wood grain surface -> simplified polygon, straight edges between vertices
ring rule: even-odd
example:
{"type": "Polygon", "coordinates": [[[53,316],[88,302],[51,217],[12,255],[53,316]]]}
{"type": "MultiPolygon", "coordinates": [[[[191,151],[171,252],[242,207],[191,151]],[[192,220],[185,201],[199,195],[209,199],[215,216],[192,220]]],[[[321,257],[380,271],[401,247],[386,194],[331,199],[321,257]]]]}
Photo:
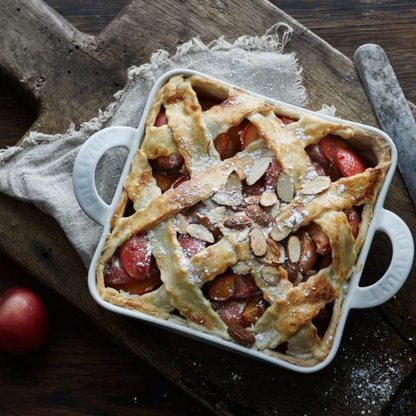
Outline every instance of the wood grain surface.
{"type": "MultiPolygon", "coordinates": [[[[0,112],[1,144],[6,145],[17,139],[36,116],[40,115],[34,127],[48,132],[66,129],[69,118],[79,122],[92,115],[111,100],[111,95],[123,85],[126,66],[146,61],[152,51],[162,47],[172,51],[176,45],[197,34],[208,41],[223,33],[231,38],[248,33],[260,34],[274,22],[286,19],[297,29],[289,48],[298,52],[313,109],[325,102],[335,104],[341,116],[374,124],[375,120],[351,62],[266,2],[162,2],[158,4],[138,1],[130,2],[109,26],[100,32],[123,5],[120,1],[79,1],[49,0],[50,4],[67,17],[75,26],[69,25],[41,2],[6,2],[5,12],[0,18],[1,25],[13,31],[23,30],[19,42],[6,30],[6,42],[0,45],[0,64],[3,74],[0,90],[4,95],[0,112]],[[32,97],[27,99],[18,94],[17,79],[24,81],[24,91],[32,97]],[[167,30],[154,32],[152,24],[162,21],[167,30]],[[63,89],[70,104],[58,98],[63,89]],[[49,63],[53,57],[56,61],[53,71],[49,63]],[[85,102],[86,92],[92,93],[89,101],[85,102]],[[99,19],[92,19],[98,10],[99,19]]],[[[212,360],[212,348],[109,314],[93,305],[85,289],[85,270],[54,221],[30,207],[0,196],[0,244],[13,258],[87,314],[103,330],[219,414],[359,414],[370,411],[374,414],[413,414],[415,387],[415,273],[396,298],[377,310],[354,312],[349,319],[342,350],[333,365],[319,374],[303,377],[217,350],[212,360]],[[379,389],[368,390],[368,384],[376,382],[379,389]],[[360,392],[361,382],[367,388],[360,392]]],[[[56,323],[67,327],[69,332],[54,329],[50,343],[30,360],[24,362],[0,355],[0,411],[5,414],[39,414],[48,409],[60,414],[127,414],[136,409],[145,414],[195,414],[201,408],[132,355],[115,346],[86,323],[80,314],[45,290],[44,294],[54,313],[63,314],[56,323]],[[26,401],[12,398],[39,381],[40,385],[26,401]],[[20,381],[24,376],[28,379],[27,385],[20,381]],[[79,354],[71,351],[79,346],[79,354]],[[62,366],[56,364],[62,356],[62,366]]],[[[346,1],[341,8],[338,1],[286,1],[275,3],[349,56],[363,42],[379,42],[390,55],[408,98],[412,98],[411,74],[416,64],[414,49],[416,9],[412,1],[346,1]]],[[[415,229],[414,210],[397,175],[386,206],[399,214],[415,229]]],[[[366,270],[367,282],[381,275],[388,264],[389,244],[386,238],[377,238],[366,270]]],[[[9,265],[11,271],[2,276],[1,285],[6,287],[21,278],[21,271],[9,265]]]]}
{"type": "Polygon", "coordinates": [[[0,254],[1,267],[0,292],[13,285],[28,287],[39,295],[45,303],[49,313],[51,322],[51,334],[45,346],[29,357],[15,357],[0,353],[0,415],[46,415],[50,413],[57,415],[125,415],[134,413],[141,415],[185,415],[206,414],[203,406],[136,357],[122,348],[100,332],[96,327],[86,320],[84,315],[65,300],[31,277],[2,253],[0,254]]]}

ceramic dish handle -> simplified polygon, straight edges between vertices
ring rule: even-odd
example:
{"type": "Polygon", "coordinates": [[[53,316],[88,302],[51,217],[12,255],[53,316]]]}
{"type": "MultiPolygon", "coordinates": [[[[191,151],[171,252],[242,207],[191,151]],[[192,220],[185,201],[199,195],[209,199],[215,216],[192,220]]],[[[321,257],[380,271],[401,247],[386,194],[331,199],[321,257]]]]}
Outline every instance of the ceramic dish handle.
{"type": "Polygon", "coordinates": [[[367,308],[377,306],[385,302],[395,295],[405,282],[411,269],[414,258],[414,245],[411,233],[404,221],[395,214],[387,210],[382,210],[378,219],[377,226],[377,230],[382,231],[387,234],[391,241],[393,254],[390,266],[382,278],[372,285],[367,287],[358,287],[355,289],[351,304],[351,308],[367,308]]]}
{"type": "Polygon", "coordinates": [[[89,138],[80,149],[75,161],[73,175],[74,192],[79,203],[84,212],[92,219],[99,224],[104,225],[111,215],[112,210],[111,206],[104,202],[99,195],[96,188],[95,179],[95,172],[99,161],[104,154],[112,148],[119,147],[123,147],[130,151],[130,147],[138,133],[137,129],[119,126],[106,128],[96,133],[89,138]]]}

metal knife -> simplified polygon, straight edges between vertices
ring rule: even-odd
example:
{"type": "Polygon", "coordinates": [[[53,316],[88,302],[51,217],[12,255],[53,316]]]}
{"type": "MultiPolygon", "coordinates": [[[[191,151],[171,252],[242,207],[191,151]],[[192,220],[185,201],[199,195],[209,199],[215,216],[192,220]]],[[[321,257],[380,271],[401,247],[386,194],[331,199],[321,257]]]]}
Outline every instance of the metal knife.
{"type": "Polygon", "coordinates": [[[384,50],[379,45],[373,44],[366,44],[357,49],[354,57],[356,66],[361,79],[363,83],[376,115],[382,128],[394,141],[398,151],[398,167],[403,177],[414,204],[416,205],[416,123],[407,102],[393,69],[384,50]]]}

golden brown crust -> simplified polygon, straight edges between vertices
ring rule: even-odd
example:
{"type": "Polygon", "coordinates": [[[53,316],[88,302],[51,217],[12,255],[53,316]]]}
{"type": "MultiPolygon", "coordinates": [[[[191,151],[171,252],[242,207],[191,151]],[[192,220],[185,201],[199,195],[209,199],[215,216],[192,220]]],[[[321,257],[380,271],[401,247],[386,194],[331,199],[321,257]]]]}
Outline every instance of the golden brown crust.
{"type": "MultiPolygon", "coordinates": [[[[110,233],[96,267],[97,288],[101,297],[108,302],[164,319],[178,321],[178,317],[172,313],[176,308],[185,319],[182,323],[192,328],[229,340],[226,326],[202,292],[202,286],[230,268],[239,274],[250,273],[270,305],[254,326],[247,329],[257,338],[252,348],[301,366],[312,366],[322,361],[329,353],[340,317],[344,290],[367,232],[377,194],[390,164],[390,149],[381,137],[358,128],[348,122],[336,123],[281,105],[274,106],[244,91],[201,76],[184,77],[176,74],[158,92],[147,117],[144,137],[125,182],[125,186],[112,219],[110,233]],[[332,264],[296,286],[289,281],[287,273],[268,252],[264,258],[257,258],[250,249],[248,230],[232,230],[221,225],[230,211],[214,203],[211,198],[216,191],[223,190],[231,173],[236,170],[240,179],[246,179],[257,160],[275,155],[292,184],[296,195],[291,203],[282,205],[276,219],[277,226],[289,234],[312,222],[317,223],[328,236],[332,250],[332,264]],[[128,294],[105,286],[103,274],[106,263],[127,239],[145,230],[164,284],[156,290],[141,296],[128,294]],[[310,144],[316,143],[329,133],[339,135],[361,151],[374,166],[352,177],[339,179],[318,195],[304,195],[298,190],[307,175],[316,175],[316,171],[304,149],[310,144]],[[201,201],[205,204],[208,218],[223,233],[220,239],[189,259],[185,258],[177,239],[177,214],[201,201]],[[214,146],[214,139],[245,119],[251,121],[257,128],[261,138],[233,157],[222,162],[214,146]],[[179,187],[162,193],[153,176],[149,159],[181,153],[191,178],[179,187]],[[346,217],[342,210],[363,204],[362,218],[358,236],[355,240],[346,217]],[[324,335],[319,335],[313,320],[332,301],[333,307],[332,317],[324,335]],[[202,113],[197,94],[201,97],[222,100],[219,104],[202,113]],[[158,127],[153,125],[163,105],[169,124],[158,127]],[[128,217],[122,217],[129,199],[133,202],[135,213],[128,217]],[[298,120],[286,126],[274,114],[298,120]],[[274,348],[287,341],[288,350],[284,354],[274,348]]],[[[269,237],[271,229],[263,226],[263,232],[269,237]]]]}

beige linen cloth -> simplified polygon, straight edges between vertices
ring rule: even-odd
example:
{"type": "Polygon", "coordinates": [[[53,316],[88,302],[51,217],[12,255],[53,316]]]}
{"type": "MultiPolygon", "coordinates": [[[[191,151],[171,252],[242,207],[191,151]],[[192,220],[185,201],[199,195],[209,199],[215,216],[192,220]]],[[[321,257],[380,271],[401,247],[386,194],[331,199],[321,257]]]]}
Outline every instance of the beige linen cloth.
{"type": "MultiPolygon", "coordinates": [[[[276,24],[262,36],[242,36],[231,44],[222,37],[206,46],[197,37],[178,47],[174,56],[170,57],[166,51],[159,51],[153,54],[148,64],[129,68],[127,86],[115,95],[115,100],[104,111],[100,110],[97,117],[82,124],[78,130],[71,124],[67,133],[51,135],[40,132],[32,132],[21,145],[0,151],[0,191],[10,196],[34,205],[57,220],[88,267],[103,229],[87,217],[79,207],[73,191],[72,172],[75,158],[80,147],[92,134],[106,127],[123,125],[134,127],[138,126],[148,95],[155,81],[163,74],[172,69],[183,67],[199,71],[257,93],[303,107],[306,103],[306,93],[302,85],[301,72],[294,53],[284,53],[284,48],[292,35],[292,28],[284,24],[276,24]]],[[[127,152],[119,148],[105,154],[98,167],[96,177],[98,190],[103,199],[109,202],[117,185],[127,152]]]]}

